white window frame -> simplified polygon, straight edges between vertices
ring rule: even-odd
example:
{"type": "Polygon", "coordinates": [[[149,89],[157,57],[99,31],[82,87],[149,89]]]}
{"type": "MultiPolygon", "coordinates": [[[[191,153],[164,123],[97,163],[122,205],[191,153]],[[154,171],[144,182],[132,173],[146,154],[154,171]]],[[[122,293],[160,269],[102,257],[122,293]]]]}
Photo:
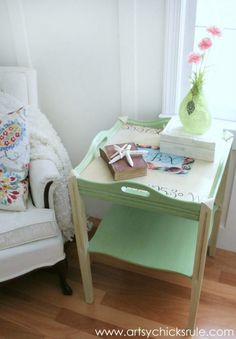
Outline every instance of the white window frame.
{"type": "MultiPolygon", "coordinates": [[[[164,61],[163,84],[162,111],[161,116],[170,116],[178,114],[179,104],[188,91],[190,87],[189,79],[192,71],[191,66],[187,62],[187,56],[189,52],[193,50],[194,44],[195,26],[196,20],[197,0],[166,0],[165,40],[164,61]]],[[[233,150],[236,150],[236,122],[222,120],[225,129],[230,130],[234,135],[233,150]]]]}
{"type": "Polygon", "coordinates": [[[181,100],[189,88],[189,77],[191,74],[191,67],[186,60],[186,55],[193,49],[194,41],[194,36],[196,17],[197,0],[166,0],[165,40],[164,63],[163,88],[162,109],[162,115],[174,115],[178,113],[178,108],[181,100]]]}

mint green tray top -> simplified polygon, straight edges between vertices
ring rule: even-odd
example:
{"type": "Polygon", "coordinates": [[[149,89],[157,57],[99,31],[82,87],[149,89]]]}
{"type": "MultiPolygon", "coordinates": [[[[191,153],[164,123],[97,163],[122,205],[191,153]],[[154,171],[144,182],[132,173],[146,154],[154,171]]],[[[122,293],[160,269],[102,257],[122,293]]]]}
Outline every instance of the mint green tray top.
{"type": "MultiPolygon", "coordinates": [[[[156,129],[161,128],[167,123],[169,119],[161,119],[146,122],[142,121],[120,119],[110,130],[100,132],[94,139],[88,152],[82,162],[72,171],[77,179],[79,191],[82,196],[89,196],[110,201],[114,204],[102,221],[95,235],[89,245],[89,251],[95,253],[101,253],[136,264],[151,268],[176,272],[192,277],[197,238],[198,222],[200,214],[201,202],[180,200],[161,193],[144,183],[148,178],[141,179],[117,181],[97,179],[96,172],[94,176],[90,173],[91,164],[95,161],[97,172],[101,171],[101,179],[106,167],[99,159],[99,147],[112,143],[116,135],[124,125],[137,126],[156,129]]],[[[214,175],[210,175],[211,165],[196,161],[195,173],[199,169],[199,175],[203,177],[205,166],[208,170],[207,175],[210,185],[206,197],[214,201],[222,178],[232,141],[224,141],[224,149],[217,159],[214,169],[214,175]]],[[[169,180],[179,180],[178,185],[191,182],[191,173],[182,178],[172,175],[161,174],[155,173],[160,181],[164,178],[169,180]]],[[[194,174],[193,180],[198,180],[198,175],[194,174]]],[[[198,185],[197,181],[192,185],[198,185]]]]}

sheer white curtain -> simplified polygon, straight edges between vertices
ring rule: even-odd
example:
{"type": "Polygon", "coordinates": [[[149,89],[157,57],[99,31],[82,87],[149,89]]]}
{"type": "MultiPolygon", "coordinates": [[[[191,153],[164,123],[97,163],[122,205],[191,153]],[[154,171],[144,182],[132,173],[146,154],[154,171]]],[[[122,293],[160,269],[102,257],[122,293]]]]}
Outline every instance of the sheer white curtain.
{"type": "Polygon", "coordinates": [[[178,113],[178,108],[181,100],[189,88],[189,76],[191,73],[191,67],[187,64],[186,59],[189,52],[193,49],[195,32],[196,10],[197,0],[166,0],[165,41],[164,64],[163,92],[162,109],[162,114],[167,115],[173,115],[178,113]]]}

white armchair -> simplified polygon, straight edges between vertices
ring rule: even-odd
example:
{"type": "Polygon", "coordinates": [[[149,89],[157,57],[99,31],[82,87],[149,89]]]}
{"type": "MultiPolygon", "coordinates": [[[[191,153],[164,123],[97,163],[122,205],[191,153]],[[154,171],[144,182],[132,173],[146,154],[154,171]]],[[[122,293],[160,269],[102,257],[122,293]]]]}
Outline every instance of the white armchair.
{"type": "MultiPolygon", "coordinates": [[[[6,281],[31,271],[38,268],[55,265],[59,274],[60,282],[63,293],[69,295],[73,293],[66,281],[66,267],[63,238],[57,223],[53,206],[53,194],[60,177],[58,170],[54,163],[50,160],[39,160],[32,160],[30,164],[29,179],[31,193],[27,203],[27,210],[23,212],[16,212],[0,210],[0,282],[6,281]]],[[[35,70],[18,67],[0,67],[0,89],[14,96],[25,104],[29,104],[36,108],[38,107],[37,90],[36,74],[35,70]]]]}

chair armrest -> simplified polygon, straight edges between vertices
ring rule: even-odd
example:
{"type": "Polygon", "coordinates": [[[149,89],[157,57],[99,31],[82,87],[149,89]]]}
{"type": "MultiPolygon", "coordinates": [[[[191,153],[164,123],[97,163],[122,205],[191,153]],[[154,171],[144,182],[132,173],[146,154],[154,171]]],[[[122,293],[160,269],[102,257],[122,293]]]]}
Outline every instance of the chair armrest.
{"type": "Polygon", "coordinates": [[[61,177],[54,163],[50,160],[40,159],[32,160],[30,164],[29,175],[30,187],[32,198],[34,205],[38,208],[53,208],[53,193],[56,186],[61,177]]]}

